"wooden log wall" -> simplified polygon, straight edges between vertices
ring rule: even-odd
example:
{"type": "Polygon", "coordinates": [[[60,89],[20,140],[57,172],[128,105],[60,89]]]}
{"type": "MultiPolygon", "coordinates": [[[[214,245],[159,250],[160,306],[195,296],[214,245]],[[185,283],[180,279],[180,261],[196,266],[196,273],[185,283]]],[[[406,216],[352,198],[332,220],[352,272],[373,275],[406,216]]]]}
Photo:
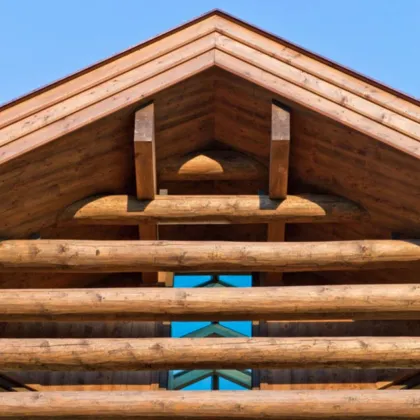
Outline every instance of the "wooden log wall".
{"type": "MultiPolygon", "coordinates": [[[[270,113],[272,94],[218,71],[216,79],[203,75],[169,89],[156,97],[156,133],[161,141],[156,145],[157,171],[164,187],[176,183],[175,192],[182,194],[200,192],[237,194],[248,188],[253,194],[268,182],[267,168],[257,162],[267,162],[270,151],[270,113]],[[224,145],[252,155],[252,159],[237,159],[238,165],[253,167],[253,183],[233,184],[235,176],[222,169],[227,154],[218,152],[208,168],[206,159],[186,158],[183,154],[194,149],[210,148],[214,154],[212,139],[215,135],[224,145]],[[212,178],[197,186],[193,180],[207,177],[206,172],[213,172],[212,178]]],[[[377,224],[380,238],[390,237],[390,229],[415,234],[418,230],[418,162],[363,135],[298,109],[294,111],[291,132],[293,143],[290,157],[291,191],[322,191],[349,197],[366,208],[372,218],[365,220],[363,212],[347,213],[345,217],[327,209],[325,214],[316,213],[324,221],[341,221],[356,222],[345,226],[352,234],[365,222],[377,224]]],[[[58,139],[55,147],[48,146],[8,164],[0,174],[2,178],[1,191],[11,195],[6,202],[0,204],[5,223],[1,228],[3,236],[27,237],[29,233],[47,227],[66,206],[84,197],[103,191],[124,194],[134,191],[132,148],[132,119],[136,106],[82,129],[75,135],[58,139]],[[51,184],[58,194],[51,194],[51,184]],[[82,169],[74,172],[75,164],[82,169]]],[[[294,253],[300,255],[300,264],[311,259],[313,249],[317,258],[325,258],[322,268],[345,271],[372,264],[375,269],[367,274],[371,280],[406,281],[403,273],[410,272],[413,279],[418,271],[418,242],[391,242],[387,249],[376,243],[367,246],[358,239],[357,243],[345,244],[290,244],[294,253]],[[398,256],[390,250],[397,243],[402,247],[398,256]],[[341,256],[341,246],[350,251],[341,256]],[[376,267],[394,267],[382,270],[380,275],[376,267]],[[326,255],[320,251],[324,246],[329,247],[326,255]]],[[[84,256],[82,248],[61,240],[42,248],[43,239],[32,244],[3,241],[0,262],[3,278],[11,283],[27,270],[57,270],[59,277],[51,277],[58,284],[62,276],[72,275],[66,271],[79,271],[69,263],[77,254],[75,266],[79,265],[84,256]],[[11,260],[8,250],[22,251],[23,261],[11,260]]],[[[163,226],[171,240],[176,234],[194,235],[201,240],[222,231],[223,227],[197,228],[195,233],[183,227],[175,231],[173,226],[163,226]]],[[[118,213],[118,218],[139,225],[146,218],[157,217],[153,206],[164,201],[157,197],[147,207],[146,212],[118,213]]],[[[240,268],[244,270],[274,268],[280,272],[290,270],[281,264],[290,254],[276,251],[275,259],[240,268]]],[[[239,222],[241,215],[232,221],[229,197],[221,201],[222,215],[201,214],[201,221],[239,222]]],[[[96,245],[91,248],[93,265],[84,263],[83,270],[96,270],[109,255],[96,245]]],[[[172,262],[147,268],[152,271],[181,267],[182,255],[169,251],[165,257],[172,262]]],[[[306,240],[308,233],[315,231],[318,242],[331,227],[319,224],[316,228],[310,226],[296,234],[296,241],[306,240]]],[[[225,237],[238,238],[242,235],[250,235],[249,241],[255,241],[260,232],[247,225],[247,232],[230,229],[225,237]]],[[[267,214],[259,211],[254,205],[250,215],[259,224],[267,214]]],[[[329,277],[311,273],[311,279],[329,281],[338,274],[334,270],[329,277]]],[[[232,244],[235,251],[229,258],[250,258],[232,244]]],[[[389,315],[369,306],[370,317],[389,315]]],[[[312,331],[326,332],[331,325],[318,324],[312,331]]],[[[133,270],[122,259],[115,270],[133,270]]],[[[268,326],[274,334],[283,325],[269,322],[268,326]]],[[[222,260],[214,247],[208,249],[214,260],[222,260]]],[[[301,322],[294,332],[297,336],[305,331],[305,325],[301,322]]],[[[273,217],[292,222],[277,210],[273,217]]],[[[177,216],[177,221],[187,219],[187,209],[177,216]]],[[[391,317],[412,316],[403,312],[392,312],[391,317]]],[[[360,376],[354,375],[354,387],[360,386],[360,376]]],[[[343,337],[352,329],[347,325],[341,330],[343,337]]],[[[338,383],[349,371],[344,371],[335,378],[338,383]]],[[[222,261],[219,270],[227,271],[227,261],[222,261]]],[[[138,256],[135,248],[129,257],[133,262],[138,256]]],[[[146,270],[145,266],[135,263],[136,271],[146,270]]],[[[214,265],[200,266],[201,270],[214,269],[214,265]]],[[[250,257],[267,257],[264,251],[250,257]]],[[[298,261],[293,259],[291,269],[297,269],[298,261]]],[[[313,260],[309,270],[319,270],[313,260]]],[[[76,275],[67,285],[77,285],[76,275]]],[[[38,279],[46,280],[33,274],[32,283],[38,279]]],[[[84,232],[88,238],[93,235],[92,230],[84,232]]],[[[197,150],[196,156],[210,155],[197,150]]],[[[190,244],[191,248],[200,248],[200,244],[190,244]]],[[[369,328],[361,328],[357,331],[370,332],[369,328]]],[[[147,256],[160,250],[157,246],[147,256]]],[[[341,240],[348,239],[346,230],[341,240]]],[[[290,324],[283,324],[284,328],[290,330],[290,324]]],[[[30,283],[28,279],[22,281],[22,285],[30,283]]],[[[317,386],[322,387],[322,376],[317,386]]],[[[392,332],[405,331],[394,328],[392,332]]]]}

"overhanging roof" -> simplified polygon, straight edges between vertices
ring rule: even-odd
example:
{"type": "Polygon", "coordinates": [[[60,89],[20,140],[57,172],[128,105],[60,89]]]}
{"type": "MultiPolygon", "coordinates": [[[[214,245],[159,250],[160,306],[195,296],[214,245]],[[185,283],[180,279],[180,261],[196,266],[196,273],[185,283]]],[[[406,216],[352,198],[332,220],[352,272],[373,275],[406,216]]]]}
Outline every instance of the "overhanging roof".
{"type": "Polygon", "coordinates": [[[50,142],[112,113],[145,100],[161,90],[214,66],[222,68],[267,89],[287,103],[317,112],[413,156],[420,157],[420,105],[418,101],[269,34],[224,13],[216,10],[182,26],[62,80],[19,99],[0,108],[0,163],[8,161],[37,147],[50,142]]]}

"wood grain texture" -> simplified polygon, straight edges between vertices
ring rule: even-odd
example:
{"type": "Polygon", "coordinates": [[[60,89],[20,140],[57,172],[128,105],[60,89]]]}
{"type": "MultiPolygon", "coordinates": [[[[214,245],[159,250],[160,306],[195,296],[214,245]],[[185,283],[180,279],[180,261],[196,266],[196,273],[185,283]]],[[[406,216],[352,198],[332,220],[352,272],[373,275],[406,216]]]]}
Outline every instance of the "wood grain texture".
{"type": "Polygon", "coordinates": [[[217,338],[177,338],[115,339],[0,339],[0,370],[43,370],[66,371],[103,370],[107,371],[120,370],[187,369],[237,369],[260,368],[326,368],[341,367],[366,369],[371,368],[420,368],[420,339],[415,337],[389,337],[283,338],[264,337],[252,338],[217,338]]]}
{"type": "Polygon", "coordinates": [[[194,25],[186,25],[165,35],[171,36],[160,36],[141,44],[68,77],[45,87],[0,108],[1,112],[0,127],[5,126],[56,104],[68,98],[98,85],[113,78],[164,55],[170,51],[189,43],[213,32],[214,17],[205,20],[194,25]]]}
{"type": "MultiPolygon", "coordinates": [[[[99,85],[94,89],[89,90],[64,100],[53,107],[39,112],[17,123],[4,127],[1,131],[4,136],[0,142],[0,145],[5,145],[25,136],[29,136],[37,130],[43,130],[49,125],[54,127],[54,123],[69,117],[72,114],[79,112],[82,120],[86,120],[87,115],[87,111],[92,112],[88,108],[96,105],[111,98],[116,106],[118,99],[118,95],[126,95],[126,106],[131,105],[129,98],[128,91],[160,74],[170,70],[178,65],[189,64],[190,59],[193,59],[200,55],[210,51],[214,45],[214,35],[210,34],[202,38],[169,53],[155,61],[148,62],[141,66],[99,85]]],[[[189,77],[193,74],[188,70],[185,78],[189,77]]],[[[115,106],[114,111],[119,109],[115,106]]],[[[62,131],[61,135],[66,134],[62,131]]],[[[144,93],[141,97],[145,97],[144,93]]]]}
{"type": "Polygon", "coordinates": [[[221,16],[209,16],[207,28],[202,21],[197,22],[198,36],[190,29],[169,35],[168,50],[161,38],[156,41],[163,49],[149,55],[149,59],[140,56],[128,65],[117,61],[117,71],[108,68],[108,76],[101,75],[99,70],[92,72],[90,81],[84,80],[87,74],[81,74],[80,86],[73,80],[67,95],[62,90],[56,97],[57,92],[52,94],[52,98],[42,98],[38,105],[32,104],[25,110],[18,110],[24,102],[18,102],[15,115],[12,107],[5,108],[6,117],[3,123],[2,136],[5,147],[2,154],[4,161],[75,130],[90,122],[96,121],[130,105],[139,97],[145,98],[179,81],[171,76],[182,74],[181,81],[206,68],[217,65],[261,85],[306,108],[312,109],[361,132],[415,156],[419,156],[420,123],[418,119],[420,106],[415,101],[403,100],[401,95],[392,95],[389,89],[374,89],[368,84],[358,83],[355,77],[347,77],[348,72],[337,72],[338,66],[329,66],[305,52],[293,53],[291,48],[277,39],[272,49],[273,38],[264,36],[258,31],[234,22],[221,16]],[[155,77],[152,88],[147,83],[155,77]],[[201,54],[202,58],[201,65],[196,63],[201,54]]]}
{"type": "Polygon", "coordinates": [[[159,271],[182,272],[250,272],[254,271],[283,272],[346,270],[362,270],[384,268],[412,267],[418,269],[420,265],[420,240],[377,240],[330,242],[260,243],[232,242],[124,241],[30,240],[0,241],[0,271],[7,272],[17,271],[86,272],[152,272],[159,271]]]}
{"type": "MultiPolygon", "coordinates": [[[[154,371],[130,371],[116,370],[111,372],[99,369],[95,371],[86,372],[64,371],[49,371],[45,369],[40,370],[20,371],[7,372],[8,376],[19,382],[29,385],[36,390],[61,391],[69,390],[78,391],[88,390],[95,391],[153,390],[157,388],[157,384],[154,371]]],[[[83,322],[79,318],[79,322],[62,322],[0,323],[0,337],[5,338],[37,338],[41,339],[50,338],[96,339],[119,338],[135,339],[156,336],[156,322],[114,322],[109,320],[105,322],[83,322]]]]}
{"type": "Polygon", "coordinates": [[[338,197],[332,196],[303,194],[299,196],[288,196],[283,200],[273,200],[266,196],[219,196],[215,195],[201,196],[194,195],[188,196],[156,196],[154,200],[137,200],[133,197],[127,196],[107,196],[99,198],[91,198],[77,202],[64,211],[60,218],[62,223],[70,222],[85,224],[134,225],[141,223],[172,223],[176,224],[197,223],[219,223],[223,224],[236,223],[265,223],[275,221],[281,221],[291,223],[350,223],[368,219],[367,213],[354,203],[338,197]]]}
{"type": "MultiPolygon", "coordinates": [[[[73,134],[60,138],[53,143],[37,149],[7,164],[2,165],[0,169],[0,196],[5,198],[0,201],[0,210],[2,217],[0,224],[0,237],[16,238],[27,237],[54,225],[59,211],[76,200],[102,193],[135,193],[133,145],[134,115],[141,102],[134,106],[83,128],[73,134]]],[[[201,147],[212,139],[211,124],[211,76],[205,72],[200,75],[174,86],[155,97],[156,113],[156,133],[160,140],[156,150],[157,160],[164,159],[166,153],[173,154],[190,152],[192,147],[201,147]],[[174,128],[182,121],[182,134],[174,128]]]]}
{"type": "Polygon", "coordinates": [[[211,151],[197,152],[180,157],[172,157],[160,162],[158,166],[158,176],[161,181],[193,181],[214,180],[247,181],[264,180],[268,177],[268,172],[266,167],[251,157],[232,150],[209,150],[211,151]]]}
{"type": "MultiPolygon", "coordinates": [[[[157,192],[157,178],[155,144],[155,108],[153,102],[135,112],[134,135],[134,150],[136,183],[137,199],[144,200],[153,200],[157,192]]],[[[141,240],[158,240],[158,229],[156,224],[145,225],[139,224],[139,236],[141,240]]],[[[143,273],[142,278],[143,282],[152,284],[157,282],[157,273],[143,273]]]]}
{"type": "MultiPolygon", "coordinates": [[[[289,111],[276,102],[271,103],[271,134],[270,143],[269,184],[268,188],[269,192],[270,199],[285,199],[287,195],[288,185],[289,158],[291,135],[291,116],[289,111]]],[[[285,224],[280,222],[269,223],[267,227],[267,242],[283,242],[285,239],[285,224]]],[[[282,273],[266,273],[261,279],[261,284],[266,285],[278,285],[282,283],[283,277],[282,273]]]]}
{"type": "Polygon", "coordinates": [[[136,175],[137,199],[154,199],[157,190],[156,181],[156,168],[155,145],[155,119],[154,104],[152,103],[137,111],[135,115],[134,142],[135,169],[136,175]]]}
{"type": "Polygon", "coordinates": [[[80,416],[88,418],[95,418],[99,416],[107,418],[142,418],[149,417],[153,419],[174,418],[205,419],[231,419],[238,418],[238,404],[240,408],[240,418],[254,419],[258,418],[298,420],[304,419],[337,418],[372,420],[377,419],[385,420],[410,419],[418,418],[420,414],[418,391],[337,391],[327,392],[317,391],[307,392],[291,391],[287,392],[263,391],[217,391],[213,392],[197,391],[115,392],[111,394],[104,392],[68,392],[56,393],[46,392],[38,393],[35,399],[31,394],[0,393],[0,403],[3,409],[0,415],[3,418],[42,418],[41,416],[61,418],[76,418],[80,416]]]}
{"type": "Polygon", "coordinates": [[[292,83],[275,74],[274,72],[263,68],[256,63],[251,64],[248,60],[243,59],[226,52],[216,49],[215,52],[215,62],[217,66],[222,68],[271,91],[275,94],[281,96],[287,105],[293,104],[301,109],[308,109],[332,119],[344,125],[356,130],[406,153],[418,159],[420,156],[420,141],[413,138],[397,132],[358,113],[351,110],[344,110],[340,104],[332,102],[292,83]]]}
{"type": "Polygon", "coordinates": [[[269,51],[255,48],[223,35],[216,38],[217,48],[231,55],[253,64],[270,72],[279,76],[284,80],[288,81],[304,89],[330,101],[340,105],[345,109],[354,111],[361,115],[395,130],[417,140],[420,140],[420,125],[415,121],[374,103],[365,97],[361,97],[348,91],[348,89],[339,87],[316,76],[307,71],[303,71],[287,62],[279,60],[269,51]]]}
{"type": "MultiPolygon", "coordinates": [[[[346,369],[342,368],[316,369],[272,369],[264,371],[265,375],[261,380],[264,389],[279,390],[316,390],[359,389],[377,389],[377,382],[390,381],[408,372],[414,373],[416,370],[382,369],[346,369]]],[[[264,334],[269,337],[279,338],[284,337],[318,337],[331,338],[343,336],[356,338],[361,336],[380,337],[419,336],[420,332],[420,323],[416,321],[390,321],[344,320],[332,321],[300,321],[268,322],[262,325],[266,327],[264,334]]]]}
{"type": "Polygon", "coordinates": [[[200,320],[204,321],[239,320],[332,319],[418,319],[420,315],[420,285],[349,285],[323,286],[265,287],[246,289],[206,289],[138,288],[84,289],[2,290],[0,297],[0,321],[6,322],[25,321],[62,321],[135,320],[139,321],[172,320],[200,320]]]}
{"type": "Polygon", "coordinates": [[[270,153],[269,195],[273,199],[284,199],[287,194],[288,179],[289,159],[290,142],[291,138],[291,121],[290,112],[280,107],[277,103],[273,103],[271,110],[271,130],[270,153]]]}
{"type": "Polygon", "coordinates": [[[293,116],[296,123],[292,128],[294,143],[291,153],[291,183],[297,191],[315,190],[337,194],[344,193],[346,197],[355,200],[368,210],[376,226],[380,226],[389,232],[399,232],[405,234],[418,235],[420,223],[420,167],[418,160],[390,147],[377,142],[364,135],[348,130],[341,126],[318,116],[298,113],[293,116]]]}
{"type": "Polygon", "coordinates": [[[338,87],[345,89],[385,108],[420,123],[419,102],[414,98],[408,97],[400,92],[348,69],[289,42],[257,29],[251,25],[229,18],[217,17],[215,23],[218,33],[240,42],[261,52],[266,53],[282,62],[290,65],[322,80],[327,81],[338,87]]]}
{"type": "Polygon", "coordinates": [[[121,92],[117,97],[110,96],[100,101],[89,107],[87,112],[83,109],[57,121],[56,123],[48,125],[11,142],[1,147],[0,163],[4,163],[67,134],[73,133],[77,130],[91,123],[106,117],[121,110],[126,110],[135,105],[145,98],[150,97],[173,85],[181,82],[212,67],[214,63],[214,52],[210,50],[197,55],[189,61],[182,62],[172,69],[169,69],[154,76],[121,92]],[[110,113],[106,111],[108,104],[113,104],[113,111],[110,113]]]}

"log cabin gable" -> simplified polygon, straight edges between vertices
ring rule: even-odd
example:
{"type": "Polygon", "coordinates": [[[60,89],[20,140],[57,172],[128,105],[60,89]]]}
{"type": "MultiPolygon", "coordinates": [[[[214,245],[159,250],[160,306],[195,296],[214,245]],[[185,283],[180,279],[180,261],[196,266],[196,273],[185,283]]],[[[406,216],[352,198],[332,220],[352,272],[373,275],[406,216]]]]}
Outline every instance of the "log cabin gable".
{"type": "Polygon", "coordinates": [[[366,78],[314,54],[219,11],[214,11],[158,37],[8,104],[0,108],[0,163],[8,161],[66,135],[70,135],[81,128],[125,109],[135,109],[164,90],[208,69],[216,67],[269,91],[273,97],[294,109],[313,112],[415,157],[420,157],[420,107],[418,101],[366,78]]]}
{"type": "MultiPolygon", "coordinates": [[[[369,335],[362,362],[337,360],[335,365],[366,368],[356,371],[321,369],[311,375],[296,369],[296,384],[284,373],[261,370],[260,389],[338,388],[381,389],[418,385],[418,362],[410,359],[419,329],[417,299],[406,311],[401,308],[418,291],[420,219],[420,103],[415,100],[224,13],[215,11],[0,108],[0,237],[8,239],[0,243],[0,288],[5,289],[0,296],[0,334],[6,338],[15,338],[16,355],[0,362],[1,367],[24,367],[0,385],[7,390],[34,383],[36,390],[102,389],[104,376],[53,372],[41,376],[23,371],[37,366],[37,360],[19,362],[19,350],[27,337],[56,339],[60,335],[92,339],[88,344],[102,352],[95,338],[106,336],[112,353],[122,351],[113,341],[115,334],[128,335],[128,346],[140,336],[155,337],[157,348],[167,328],[160,323],[168,320],[213,319],[223,311],[227,319],[260,319],[259,308],[247,312],[254,301],[265,302],[264,320],[277,322],[255,322],[254,330],[263,337],[290,335],[291,344],[298,335],[345,336],[355,352],[359,351],[356,336],[369,335]],[[259,286],[280,286],[273,290],[258,288],[246,291],[206,292],[205,303],[180,312],[179,292],[161,286],[172,284],[173,271],[257,272],[259,286]],[[395,341],[380,336],[408,335],[398,342],[403,356],[397,361],[394,355],[395,341]],[[375,349],[379,342],[388,356],[382,360],[375,349]],[[390,369],[398,362],[405,369],[403,376],[390,369]],[[109,327],[109,321],[127,321],[126,326],[109,327]],[[286,302],[291,296],[299,305],[290,309],[286,302]],[[164,302],[158,312],[153,312],[157,298],[164,302]],[[328,302],[339,300],[343,305],[327,306],[328,302]],[[79,321],[81,314],[87,319],[84,327],[79,321]],[[48,317],[36,310],[43,305],[48,317]],[[294,286],[292,295],[283,286],[294,286]]],[[[116,371],[107,389],[158,389],[155,373],[131,372],[121,380],[119,362],[110,360],[107,367],[116,371]]],[[[322,348],[307,366],[323,368],[329,349],[322,348]]],[[[68,368],[66,363],[56,365],[44,353],[49,370],[68,368]]],[[[304,347],[311,339],[299,337],[295,345],[304,347]]],[[[152,366],[172,369],[174,360],[152,366]]],[[[37,340],[33,354],[42,352],[43,342],[37,340]]],[[[284,366],[294,368],[293,354],[284,366]]]]}

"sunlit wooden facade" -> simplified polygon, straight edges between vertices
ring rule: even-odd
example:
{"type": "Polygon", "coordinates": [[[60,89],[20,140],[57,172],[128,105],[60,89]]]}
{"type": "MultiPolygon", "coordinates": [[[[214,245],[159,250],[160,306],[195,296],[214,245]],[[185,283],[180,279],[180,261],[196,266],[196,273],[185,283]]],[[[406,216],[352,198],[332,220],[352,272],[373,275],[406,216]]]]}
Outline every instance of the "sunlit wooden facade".
{"type": "Polygon", "coordinates": [[[149,418],[364,418],[420,418],[420,348],[420,102],[217,10],[167,33],[1,107],[0,114],[0,391],[0,418],[149,418]],[[168,391],[167,370],[184,369],[252,369],[252,391],[168,391]],[[168,322],[176,320],[253,320],[253,338],[169,338],[168,322]],[[173,289],[173,273],[252,273],[254,288],[173,289]]]}

